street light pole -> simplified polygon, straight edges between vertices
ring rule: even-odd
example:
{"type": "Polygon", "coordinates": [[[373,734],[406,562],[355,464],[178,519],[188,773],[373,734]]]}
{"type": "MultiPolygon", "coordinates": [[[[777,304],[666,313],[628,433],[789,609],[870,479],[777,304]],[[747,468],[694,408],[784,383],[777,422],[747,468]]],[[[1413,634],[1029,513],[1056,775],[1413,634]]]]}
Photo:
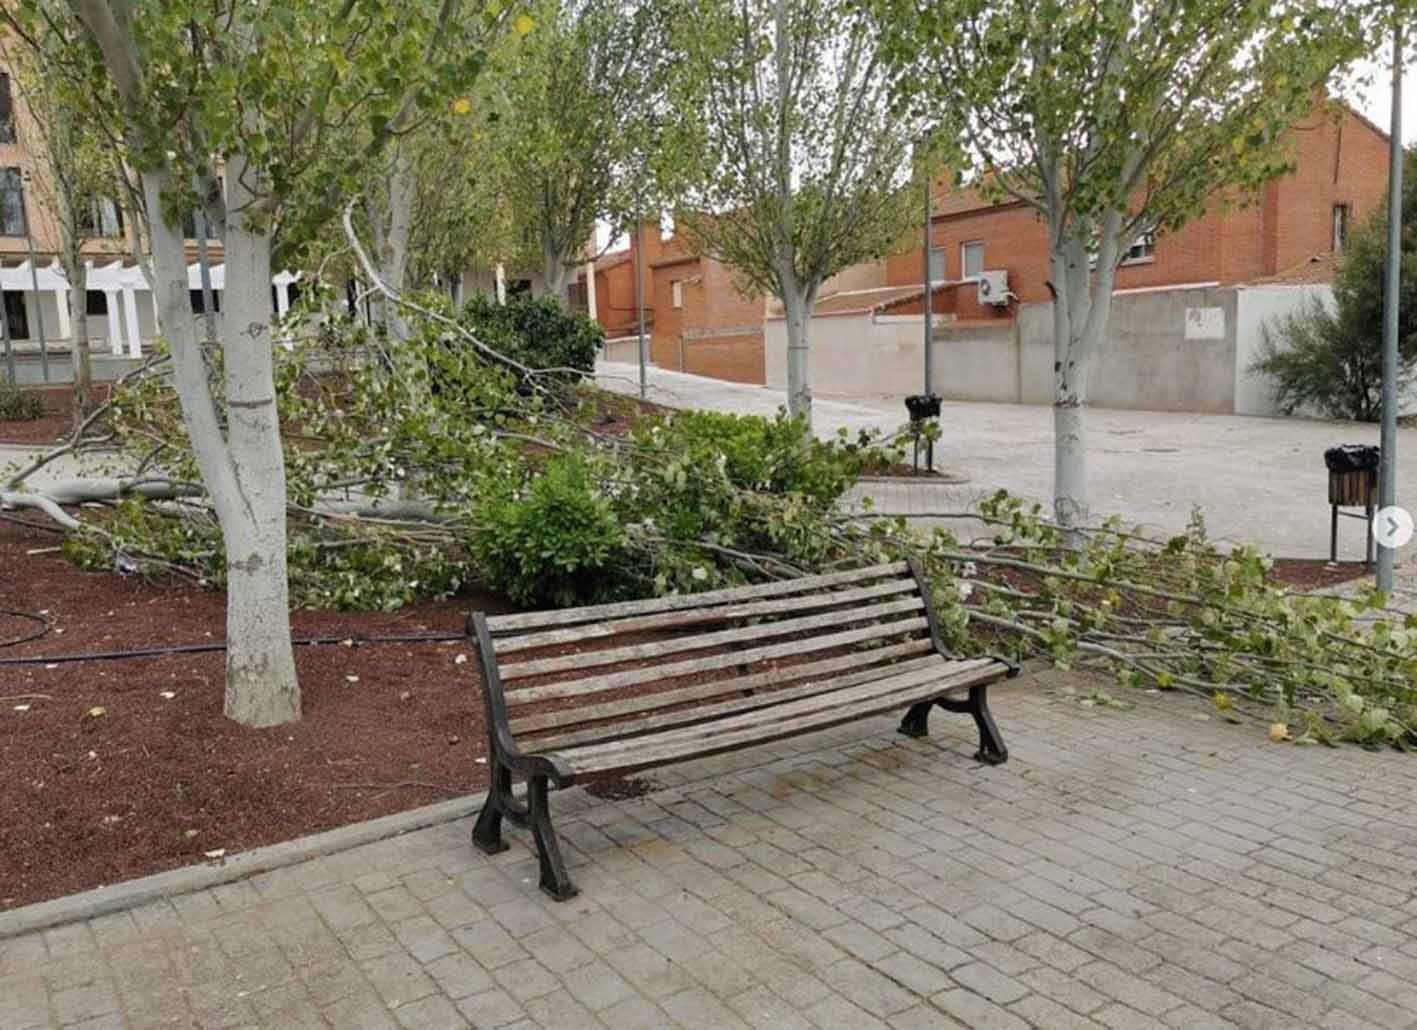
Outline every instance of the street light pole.
{"type": "Polygon", "coordinates": [[[932,352],[933,332],[932,316],[933,300],[931,268],[930,258],[931,254],[932,188],[931,176],[927,168],[922,171],[925,184],[924,192],[923,269],[924,295],[923,341],[924,353],[924,394],[933,395],[933,356],[932,352]]]}
{"type": "MultiPolygon", "coordinates": [[[[1398,397],[1398,340],[1404,149],[1402,143],[1402,58],[1403,32],[1400,20],[1395,20],[1393,54],[1387,253],[1384,298],[1383,333],[1381,456],[1379,480],[1379,508],[1384,509],[1396,505],[1396,468],[1398,397]]],[[[1395,550],[1378,541],[1376,586],[1380,592],[1390,595],[1393,587],[1395,550]]]]}
{"type": "Polygon", "coordinates": [[[637,208],[634,240],[635,268],[635,288],[638,328],[639,394],[642,401],[647,395],[647,363],[645,325],[643,270],[643,219],[641,213],[637,208]]]}

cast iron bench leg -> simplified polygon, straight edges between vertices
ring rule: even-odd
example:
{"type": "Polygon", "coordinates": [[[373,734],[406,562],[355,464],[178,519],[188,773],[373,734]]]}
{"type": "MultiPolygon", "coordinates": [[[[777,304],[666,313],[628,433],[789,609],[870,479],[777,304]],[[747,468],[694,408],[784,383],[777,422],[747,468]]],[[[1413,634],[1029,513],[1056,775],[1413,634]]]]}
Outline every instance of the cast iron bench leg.
{"type": "Polygon", "coordinates": [[[511,795],[511,773],[499,764],[494,764],[488,795],[472,832],[473,844],[486,854],[496,854],[506,850],[508,846],[502,836],[502,823],[511,795]]]}
{"type": "Polygon", "coordinates": [[[540,888],[558,902],[566,900],[580,893],[566,874],[557,838],[551,823],[548,796],[548,779],[544,776],[531,777],[528,786],[528,795],[531,829],[537,846],[540,869],[540,888]]]}
{"type": "Polygon", "coordinates": [[[979,734],[980,746],[974,757],[977,761],[993,765],[1002,764],[1008,759],[1008,753],[1001,734],[994,721],[987,702],[988,685],[977,685],[970,688],[967,701],[941,697],[934,701],[917,704],[909,710],[900,728],[901,732],[911,736],[924,736],[930,705],[936,704],[948,711],[969,714],[974,718],[979,734]]]}

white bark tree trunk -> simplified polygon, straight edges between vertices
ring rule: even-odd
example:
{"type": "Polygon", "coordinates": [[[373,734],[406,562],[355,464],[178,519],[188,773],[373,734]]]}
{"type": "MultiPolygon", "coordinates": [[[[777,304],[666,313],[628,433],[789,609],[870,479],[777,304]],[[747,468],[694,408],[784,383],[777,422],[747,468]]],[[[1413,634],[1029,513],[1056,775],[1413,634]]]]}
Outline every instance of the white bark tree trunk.
{"type": "MultiPolygon", "coordinates": [[[[246,725],[264,727],[300,718],[300,696],[290,636],[286,580],[284,467],[276,424],[269,322],[270,245],[267,230],[248,231],[248,212],[235,212],[229,220],[226,246],[225,347],[228,436],[223,435],[190,305],[182,232],[159,217],[151,220],[155,289],[160,321],[172,349],[175,383],[193,453],[222,529],[228,570],[227,607],[226,715],[246,725]]],[[[163,211],[162,196],[170,181],[165,170],[142,175],[149,211],[163,211]]],[[[232,202],[250,198],[239,184],[245,164],[238,156],[227,165],[232,202]]]]}
{"type": "Polygon", "coordinates": [[[566,301],[566,286],[568,278],[568,268],[567,255],[563,255],[552,244],[543,244],[543,290],[545,295],[551,297],[564,306],[566,301]]]}
{"type": "Polygon", "coordinates": [[[1090,256],[1090,228],[1084,225],[1053,244],[1055,380],[1054,403],[1055,459],[1054,514],[1058,526],[1071,531],[1085,526],[1090,518],[1087,466],[1086,408],[1088,404],[1090,364],[1105,336],[1115,280],[1116,230],[1115,219],[1108,219],[1096,258],[1090,256]]]}
{"type": "Polygon", "coordinates": [[[87,315],[87,266],[79,255],[72,255],[65,262],[65,273],[70,285],[67,296],[71,329],[71,364],[74,394],[72,411],[75,429],[80,426],[92,405],[92,377],[87,315]]]}
{"type": "Polygon", "coordinates": [[[264,208],[246,181],[258,175],[239,154],[228,160],[228,222],[225,249],[226,268],[224,354],[229,454],[240,504],[217,512],[224,528],[228,582],[226,715],[247,726],[271,726],[299,719],[301,704],[290,637],[286,542],[286,480],[274,384],[271,300],[271,235],[264,208]]]}
{"type": "Polygon", "coordinates": [[[812,420],[812,398],[809,373],[809,333],[811,313],[815,301],[816,285],[799,284],[790,258],[784,257],[779,270],[787,340],[786,366],[788,412],[791,417],[804,417],[810,427],[812,420]]]}

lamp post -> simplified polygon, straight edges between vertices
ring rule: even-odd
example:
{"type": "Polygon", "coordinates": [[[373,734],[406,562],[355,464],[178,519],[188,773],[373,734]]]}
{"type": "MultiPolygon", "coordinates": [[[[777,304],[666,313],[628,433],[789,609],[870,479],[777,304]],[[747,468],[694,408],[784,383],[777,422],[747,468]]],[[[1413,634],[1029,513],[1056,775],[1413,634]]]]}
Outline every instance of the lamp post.
{"type": "MultiPolygon", "coordinates": [[[[1384,297],[1381,451],[1379,482],[1379,508],[1385,509],[1396,505],[1396,467],[1398,390],[1398,332],[1402,215],[1402,185],[1404,150],[1402,143],[1402,57],[1403,33],[1400,19],[1395,18],[1393,50],[1392,97],[1387,249],[1384,297]]],[[[1378,540],[1376,585],[1379,591],[1390,595],[1393,587],[1395,551],[1378,540]]]]}
{"type": "Polygon", "coordinates": [[[39,338],[43,381],[48,384],[51,380],[42,307],[43,303],[39,288],[35,250],[31,222],[28,212],[28,188],[32,179],[31,174],[27,169],[22,175],[22,187],[20,191],[21,211],[25,233],[35,305],[36,324],[39,338]]]}
{"type": "Polygon", "coordinates": [[[930,261],[932,242],[931,230],[932,214],[932,178],[927,168],[922,170],[922,177],[924,181],[924,208],[923,253],[924,312],[923,323],[924,341],[924,379],[923,392],[927,395],[933,394],[933,299],[931,265],[930,261]]]}
{"type": "Polygon", "coordinates": [[[639,395],[642,400],[647,397],[647,359],[646,346],[643,271],[643,219],[638,207],[635,214],[635,234],[633,243],[635,259],[635,288],[638,328],[639,395]]]}

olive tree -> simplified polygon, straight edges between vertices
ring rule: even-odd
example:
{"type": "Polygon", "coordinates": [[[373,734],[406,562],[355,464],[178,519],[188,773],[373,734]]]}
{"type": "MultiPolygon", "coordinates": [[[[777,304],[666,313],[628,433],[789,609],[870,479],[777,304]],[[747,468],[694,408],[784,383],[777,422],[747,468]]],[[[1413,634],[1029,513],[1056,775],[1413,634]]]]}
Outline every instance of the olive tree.
{"type": "Polygon", "coordinates": [[[1328,0],[879,0],[873,4],[890,32],[893,64],[926,105],[950,121],[964,165],[985,192],[1019,202],[1034,210],[1047,229],[1053,302],[1054,363],[1055,517],[1066,528],[1088,521],[1085,414],[1092,361],[1105,338],[1117,268],[1143,233],[1175,231],[1215,202],[1242,202],[1265,182],[1291,167],[1285,133],[1314,103],[1332,73],[1362,52],[1360,15],[1328,0]]]}
{"type": "Polygon", "coordinates": [[[276,226],[295,243],[316,235],[370,164],[421,109],[439,103],[480,65],[482,39],[506,16],[503,5],[444,0],[391,6],[374,0],[282,0],[254,5],[230,0],[70,0],[120,99],[122,127],[147,206],[158,320],[172,353],[174,380],[200,484],[221,525],[227,573],[226,714],[239,722],[260,727],[299,719],[301,710],[288,615],[285,467],[276,409],[270,283],[276,226]],[[226,280],[219,367],[220,397],[210,387],[218,372],[201,346],[190,309],[182,215],[199,204],[224,237],[226,280]]]}
{"type": "Polygon", "coordinates": [[[682,126],[702,175],[691,187],[675,220],[696,248],[726,262],[744,288],[773,296],[783,305],[787,338],[788,411],[811,419],[808,355],[811,312],[821,283],[841,269],[887,252],[899,242],[913,211],[908,180],[913,145],[922,137],[924,122],[893,103],[892,83],[883,59],[883,30],[873,11],[841,0],[717,0],[700,6],[700,16],[683,34],[682,101],[675,107],[687,113],[682,126]]]}

